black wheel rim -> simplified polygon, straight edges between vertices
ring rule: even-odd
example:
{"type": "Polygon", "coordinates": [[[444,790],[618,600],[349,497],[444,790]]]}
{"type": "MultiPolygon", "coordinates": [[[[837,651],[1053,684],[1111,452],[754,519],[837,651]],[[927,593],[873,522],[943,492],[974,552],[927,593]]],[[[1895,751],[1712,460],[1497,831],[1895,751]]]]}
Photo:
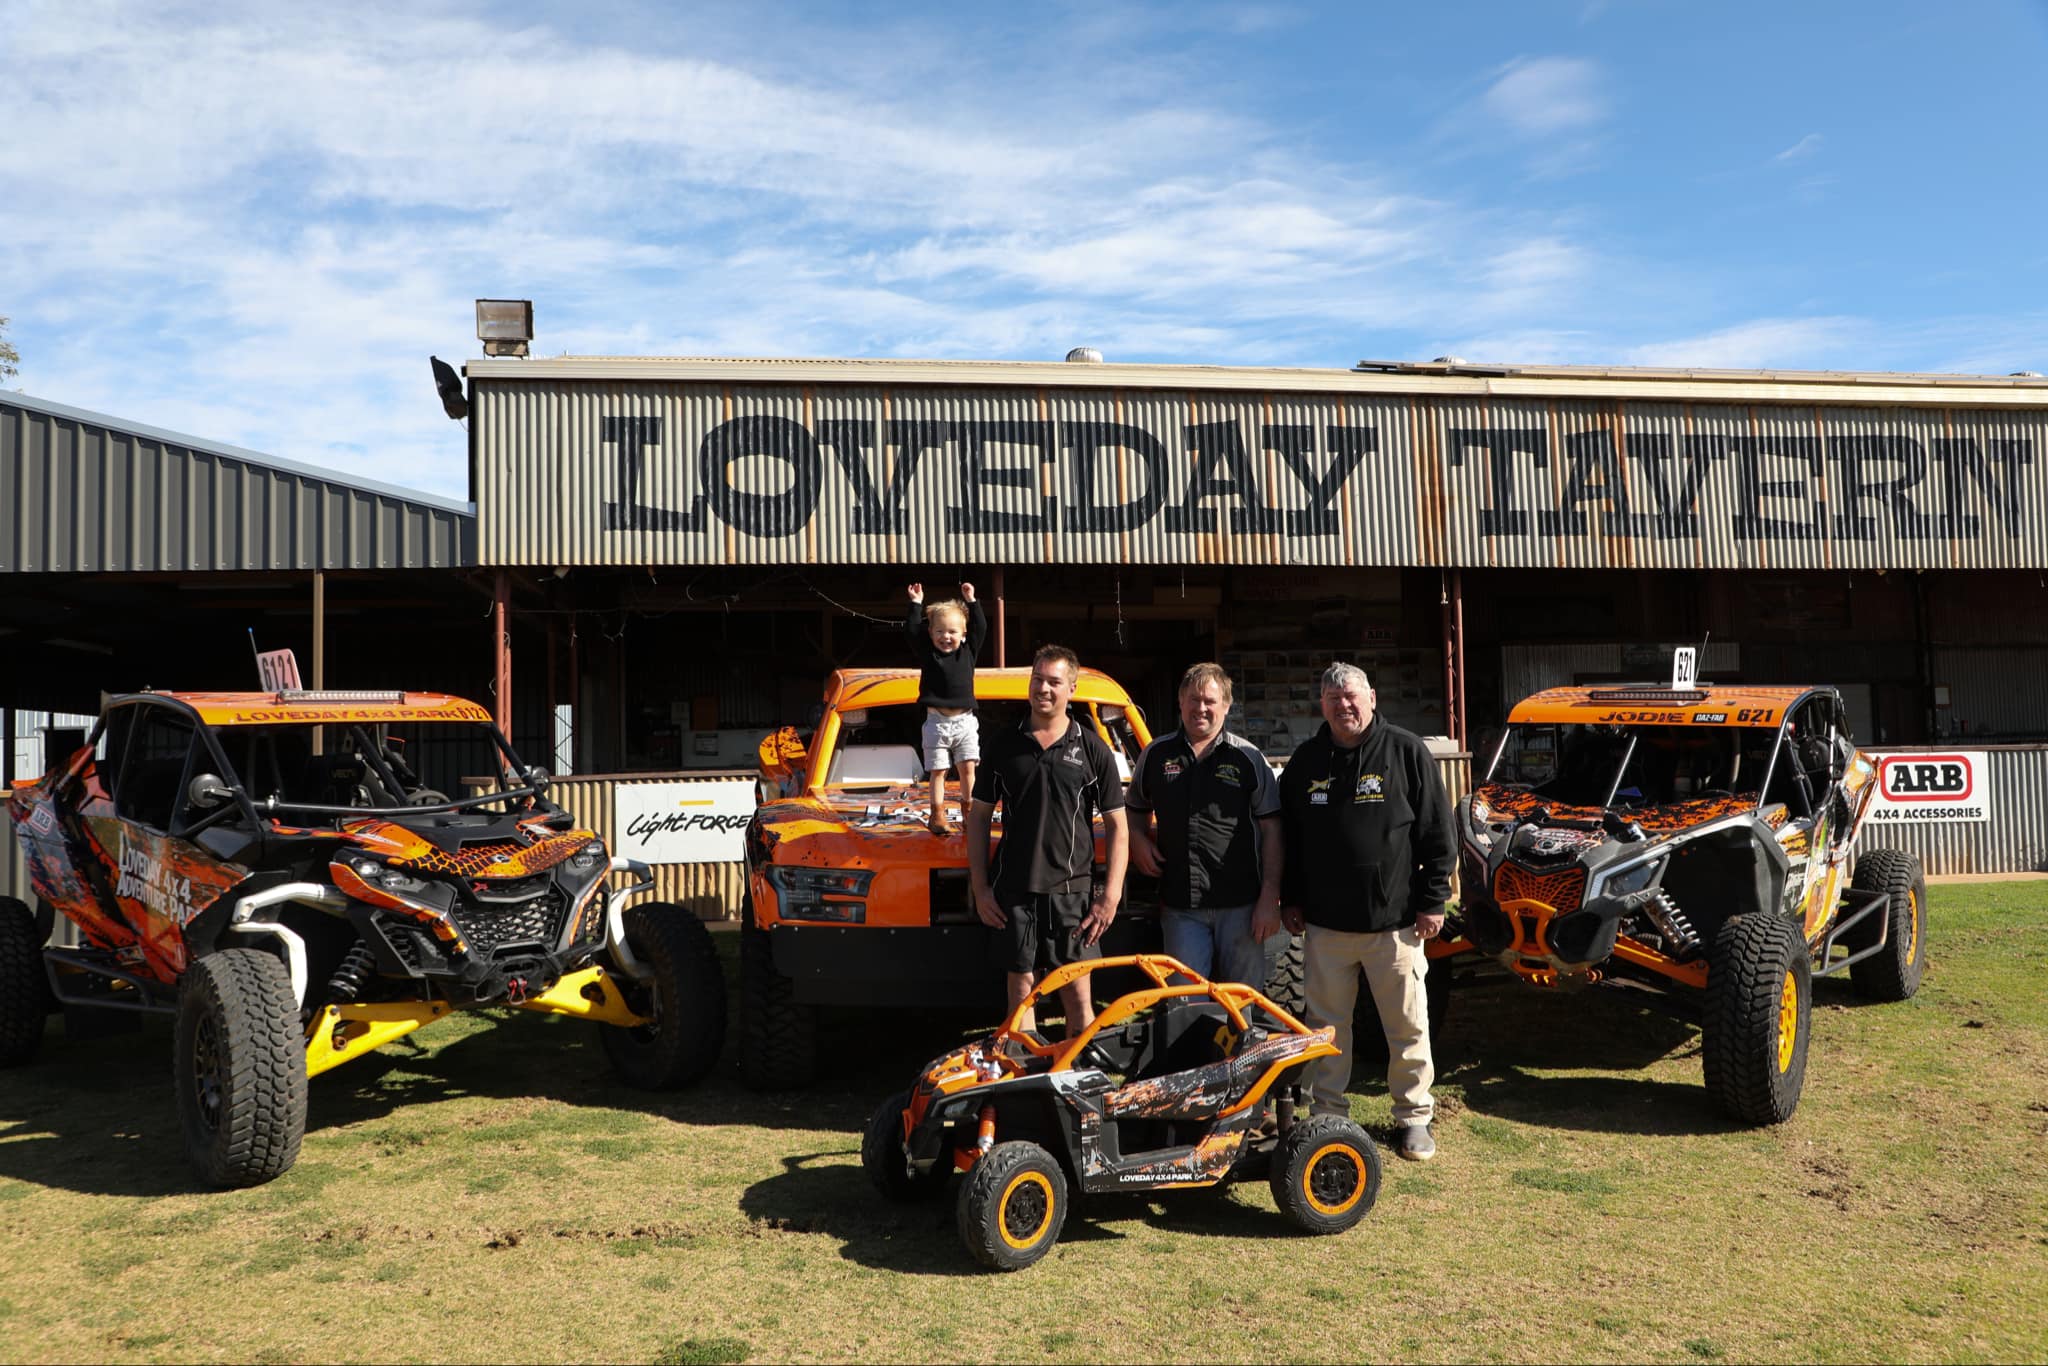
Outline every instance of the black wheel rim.
{"type": "Polygon", "coordinates": [[[210,1131],[218,1130],[224,1106],[225,1059],[217,1021],[210,1013],[200,1019],[195,1033],[192,1058],[193,1077],[200,1121],[210,1131]]]}
{"type": "Polygon", "coordinates": [[[1329,1207],[1343,1207],[1349,1203],[1357,1189],[1361,1178],[1360,1169],[1354,1158],[1340,1151],[1327,1154],[1316,1161],[1310,1171],[1308,1181],[1309,1190],[1318,1203],[1329,1207]]]}
{"type": "Polygon", "coordinates": [[[1034,1241],[1047,1222],[1048,1204],[1043,1188],[1035,1182],[1026,1182],[1014,1190],[1003,1213],[1004,1223],[1011,1230],[1025,1231],[1029,1241],[1034,1241]]]}

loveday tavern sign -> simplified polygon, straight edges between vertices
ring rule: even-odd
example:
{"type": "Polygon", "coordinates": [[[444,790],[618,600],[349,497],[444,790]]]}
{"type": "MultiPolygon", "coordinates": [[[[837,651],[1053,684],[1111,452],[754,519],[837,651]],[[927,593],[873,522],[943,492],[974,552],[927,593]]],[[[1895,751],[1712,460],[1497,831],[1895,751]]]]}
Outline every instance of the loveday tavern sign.
{"type": "MultiPolygon", "coordinates": [[[[1278,422],[1256,398],[1231,399],[1187,422],[1188,403],[1149,402],[1119,416],[899,416],[840,404],[828,415],[767,411],[694,421],[702,405],[677,404],[674,412],[595,413],[537,455],[561,462],[564,478],[517,481],[537,493],[587,489],[567,510],[593,562],[719,562],[738,543],[749,560],[949,559],[970,551],[1025,561],[1223,562],[1791,567],[1941,567],[1952,563],[2034,565],[2048,559],[2035,459],[2048,414],[1859,410],[1852,425],[1829,409],[1576,403],[1561,413],[1541,402],[1470,404],[1302,399],[1278,422]]],[[[486,541],[503,529],[532,534],[518,507],[495,507],[479,492],[486,541]]],[[[1092,393],[1057,407],[1109,406],[1092,393]]],[[[569,562],[561,552],[535,549],[534,562],[569,562]]]]}

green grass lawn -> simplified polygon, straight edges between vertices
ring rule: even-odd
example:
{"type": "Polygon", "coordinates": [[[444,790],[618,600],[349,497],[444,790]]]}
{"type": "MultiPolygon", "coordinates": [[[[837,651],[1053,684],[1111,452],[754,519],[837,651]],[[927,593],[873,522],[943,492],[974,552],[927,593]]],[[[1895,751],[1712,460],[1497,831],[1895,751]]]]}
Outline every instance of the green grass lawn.
{"type": "MultiPolygon", "coordinates": [[[[1604,992],[1559,997],[1497,982],[1460,992],[1439,1049],[1439,1160],[1421,1167],[1390,1159],[1380,1206],[1353,1232],[1331,1240],[1299,1237],[1274,1211],[1264,1185],[1087,1203],[1044,1264],[1009,1278],[976,1271],[953,1232],[951,1205],[887,1207],[859,1171],[858,1134],[867,1111],[959,1031],[960,1020],[901,1012],[837,1018],[838,1075],[802,1095],[754,1096],[727,1069],[698,1090],[649,1098],[613,1082],[585,1026],[513,1012],[460,1016],[313,1082],[311,1127],[297,1168],[267,1188],[219,1194],[194,1189],[175,1135],[167,1028],[72,1043],[55,1026],[39,1063],[0,1076],[0,1355],[11,1360],[1225,1360],[1261,1359],[2042,1360],[2048,1348],[2048,882],[1934,888],[1928,977],[1914,1001],[1871,1007],[1833,980],[1819,984],[1806,1094],[1794,1120],[1771,1131],[1731,1128],[1704,1096],[1696,1032],[1604,992]]],[[[1388,1121],[1384,1086],[1361,1076],[1355,1113],[1371,1127],[1388,1121]]]]}

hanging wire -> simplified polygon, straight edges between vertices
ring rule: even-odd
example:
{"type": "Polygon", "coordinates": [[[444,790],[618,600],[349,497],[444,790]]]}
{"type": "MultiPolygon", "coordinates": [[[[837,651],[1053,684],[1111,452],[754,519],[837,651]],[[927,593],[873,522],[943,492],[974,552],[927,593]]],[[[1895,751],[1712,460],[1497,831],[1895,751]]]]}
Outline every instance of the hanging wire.
{"type": "Polygon", "coordinates": [[[1115,598],[1117,615],[1115,635],[1118,645],[1121,649],[1126,646],[1124,621],[1121,592],[1121,575],[1120,570],[1115,576],[1115,598]]]}

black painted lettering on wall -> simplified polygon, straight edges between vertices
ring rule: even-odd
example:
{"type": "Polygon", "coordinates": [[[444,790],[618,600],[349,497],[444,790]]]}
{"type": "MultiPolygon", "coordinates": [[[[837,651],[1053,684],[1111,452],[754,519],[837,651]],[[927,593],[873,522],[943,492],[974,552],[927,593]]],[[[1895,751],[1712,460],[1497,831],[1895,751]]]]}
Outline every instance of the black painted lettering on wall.
{"type": "Polygon", "coordinates": [[[1101,532],[1134,530],[1152,521],[1164,501],[1167,474],[1165,451],[1155,436],[1133,425],[1110,422],[1062,423],[1062,444],[1070,451],[1071,500],[1065,523],[1068,530],[1101,532]],[[1115,501],[1105,503],[1097,481],[1105,476],[1113,480],[1118,470],[1117,453],[1120,446],[1128,455],[1123,470],[1144,485],[1140,491],[1126,498],[1123,490],[1112,490],[1108,496],[1115,501]]]}
{"type": "Polygon", "coordinates": [[[1656,511],[1635,513],[1630,524],[1634,535],[1671,539],[1698,537],[1700,530],[1696,501],[1711,465],[1725,456],[1725,445],[1711,437],[1690,436],[1685,440],[1682,457],[1674,453],[1672,438],[1666,433],[1632,433],[1625,440],[1625,453],[1633,468],[1636,487],[1648,490],[1656,511]]]}
{"type": "Polygon", "coordinates": [[[1263,445],[1277,452],[1302,489],[1305,507],[1289,512],[1286,521],[1289,536],[1326,536],[1338,534],[1341,523],[1333,500],[1369,451],[1377,450],[1377,429],[1332,425],[1324,428],[1330,463],[1319,475],[1314,468],[1314,430],[1310,425],[1268,425],[1263,428],[1263,445]]]}
{"type": "Polygon", "coordinates": [[[1819,439],[1812,436],[1740,436],[1724,438],[1736,470],[1736,511],[1732,521],[1733,534],[1738,540],[1817,540],[1825,537],[1827,510],[1825,500],[1811,496],[1813,482],[1821,473],[1822,452],[1819,439]],[[1794,505],[1811,502],[1811,510],[1801,516],[1794,505]],[[1796,477],[1781,477],[1788,469],[1796,471],[1796,477]]]}
{"type": "Polygon", "coordinates": [[[944,446],[948,424],[939,421],[898,419],[889,421],[879,469],[874,462],[876,423],[863,419],[828,419],[818,424],[818,443],[832,451],[855,496],[850,528],[855,535],[901,534],[908,529],[907,494],[926,450],[944,446]]]}
{"type": "Polygon", "coordinates": [[[1517,505],[1515,463],[1517,456],[1527,456],[1534,468],[1546,468],[1548,463],[1547,434],[1538,429],[1486,428],[1452,428],[1447,431],[1447,455],[1452,467],[1463,467],[1467,449],[1486,449],[1491,483],[1490,503],[1479,508],[1479,529],[1481,536],[1526,536],[1530,530],[1528,512],[1517,505]]]}
{"type": "Polygon", "coordinates": [[[602,444],[616,446],[619,498],[604,505],[604,527],[609,530],[646,530],[696,533],[704,528],[705,500],[701,494],[693,498],[688,512],[651,506],[643,502],[640,494],[646,447],[660,447],[664,420],[658,416],[623,416],[603,418],[600,431],[602,444]]]}
{"type": "Polygon", "coordinates": [[[1971,539],[1981,535],[1983,520],[1970,506],[1968,489],[1974,486],[1978,497],[2009,536],[2017,536],[2021,529],[2021,470],[2034,463],[2033,442],[2023,438],[1992,438],[1983,450],[1973,438],[1936,439],[1932,444],[1934,457],[1943,463],[1949,536],[1971,539]]]}
{"type": "Polygon", "coordinates": [[[1046,421],[969,421],[950,424],[949,441],[956,446],[962,473],[962,505],[947,508],[946,527],[949,534],[970,534],[1057,530],[1056,500],[1040,492],[1042,468],[1055,462],[1054,426],[1046,421]],[[1010,488],[1024,491],[1026,504],[1036,503],[1033,512],[989,508],[984,497],[991,488],[1010,488]],[[990,452],[989,447],[1026,447],[1035,452],[1035,459],[1023,464],[1001,463],[990,452]]]}
{"type": "Polygon", "coordinates": [[[1190,477],[1180,504],[1166,509],[1166,530],[1176,534],[1210,534],[1216,531],[1216,509],[1209,505],[1211,500],[1229,496],[1234,502],[1228,526],[1233,534],[1278,532],[1282,524],[1280,511],[1266,505],[1240,424],[1231,421],[1186,425],[1183,436],[1192,460],[1190,477]]]}
{"type": "Polygon", "coordinates": [[[1945,519],[1929,515],[1912,499],[1909,490],[1926,480],[1928,456],[1919,442],[1905,436],[1858,434],[1830,439],[1827,453],[1835,465],[1833,535],[1839,540],[1870,541],[1879,535],[1879,519],[1867,510],[1866,503],[1889,512],[1892,532],[1903,539],[1923,539],[1945,535],[1945,519]]]}
{"type": "Polygon", "coordinates": [[[1569,435],[1565,440],[1567,471],[1557,510],[1540,512],[1537,519],[1538,529],[1546,535],[1583,534],[1589,528],[1583,506],[1590,501],[1604,502],[1609,512],[1602,524],[1609,529],[1634,528],[1634,523],[1626,478],[1613,433],[1605,429],[1569,435]]]}
{"type": "Polygon", "coordinates": [[[702,495],[721,520],[744,534],[763,538],[786,537],[801,532],[814,514],[821,491],[822,463],[816,443],[807,427],[789,418],[754,414],[722,423],[707,433],[698,451],[698,471],[702,495]],[[733,465],[754,456],[768,456],[789,466],[790,484],[778,493],[761,493],[742,490],[730,482],[733,465]]]}

